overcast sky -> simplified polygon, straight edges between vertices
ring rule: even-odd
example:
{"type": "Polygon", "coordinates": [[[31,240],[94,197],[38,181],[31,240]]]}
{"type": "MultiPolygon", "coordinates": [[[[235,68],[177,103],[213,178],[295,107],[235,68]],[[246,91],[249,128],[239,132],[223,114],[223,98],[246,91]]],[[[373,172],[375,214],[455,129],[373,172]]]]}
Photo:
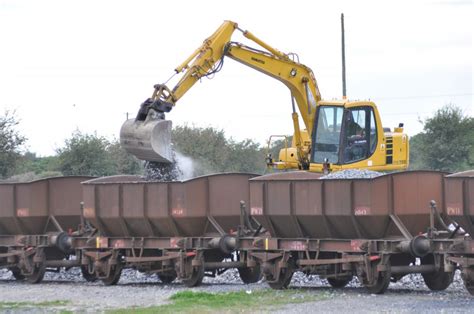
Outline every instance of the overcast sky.
{"type": "MultiPolygon", "coordinates": [[[[28,149],[43,156],[52,154],[75,129],[116,139],[127,112],[134,116],[142,102],[152,94],[154,84],[166,81],[176,67],[227,19],[232,20],[281,51],[298,53],[301,62],[313,69],[324,99],[341,98],[340,12],[345,13],[346,39],[347,87],[349,99],[372,99],[379,106],[384,126],[391,128],[404,121],[408,134],[413,135],[423,129],[418,119],[426,119],[444,104],[452,103],[461,107],[466,114],[473,115],[473,1],[265,1],[178,1],[10,1],[0,0],[0,111],[15,110],[21,121],[20,130],[28,139],[28,149]]],[[[167,116],[173,123],[222,128],[236,140],[251,138],[263,144],[271,134],[292,134],[290,93],[283,84],[227,58],[223,69],[212,80],[204,79],[188,92],[167,116]]],[[[253,45],[237,33],[234,40],[253,45]]]]}

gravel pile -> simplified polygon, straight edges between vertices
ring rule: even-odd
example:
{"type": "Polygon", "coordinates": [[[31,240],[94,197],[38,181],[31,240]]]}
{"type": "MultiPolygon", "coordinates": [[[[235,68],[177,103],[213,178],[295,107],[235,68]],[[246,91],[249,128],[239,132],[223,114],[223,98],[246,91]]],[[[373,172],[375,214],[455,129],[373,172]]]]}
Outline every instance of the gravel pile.
{"type": "Polygon", "coordinates": [[[162,182],[169,181],[176,181],[182,176],[182,172],[179,168],[176,161],[174,159],[172,163],[147,162],[146,162],[144,167],[145,169],[144,173],[144,177],[146,181],[158,181],[162,182]]]}
{"type": "Polygon", "coordinates": [[[347,170],[336,171],[324,176],[320,177],[320,179],[346,179],[367,178],[374,178],[380,176],[385,174],[383,173],[364,169],[358,170],[360,169],[345,169],[347,170]]]}

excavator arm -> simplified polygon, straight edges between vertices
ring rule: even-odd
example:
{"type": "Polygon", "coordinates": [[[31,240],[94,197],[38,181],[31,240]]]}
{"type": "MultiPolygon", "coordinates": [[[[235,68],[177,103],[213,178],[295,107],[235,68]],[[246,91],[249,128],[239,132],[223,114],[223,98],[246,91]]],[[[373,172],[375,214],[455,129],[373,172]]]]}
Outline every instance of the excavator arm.
{"type": "Polygon", "coordinates": [[[294,139],[300,168],[307,168],[309,164],[308,156],[310,147],[303,144],[301,129],[299,125],[299,116],[295,107],[295,101],[308,133],[311,134],[314,124],[314,120],[317,103],[322,99],[315,79],[311,69],[297,62],[292,61],[288,58],[277,58],[273,55],[265,52],[256,50],[238,43],[229,43],[227,49],[226,56],[255,69],[280,81],[288,87],[291,93],[292,109],[292,116],[294,131],[294,139]]]}
{"type": "Polygon", "coordinates": [[[141,159],[153,161],[164,162],[171,160],[170,137],[171,124],[169,120],[164,120],[164,113],[169,112],[178,101],[201,78],[214,74],[221,70],[225,57],[229,57],[280,81],[290,89],[293,108],[292,116],[295,132],[295,138],[298,156],[301,163],[307,164],[309,147],[304,147],[302,143],[299,124],[299,117],[295,107],[297,106],[309,135],[313,127],[316,107],[321,98],[315,77],[310,68],[291,59],[289,54],[285,54],[270,46],[249,32],[241,30],[235,22],[225,21],[212,35],[181,64],[174,70],[178,74],[184,74],[172,90],[163,84],[157,84],[152,96],[142,104],[136,119],[131,119],[124,123],[121,132],[121,142],[123,147],[141,159]],[[255,49],[230,40],[235,30],[241,31],[244,36],[267,51],[255,49]]]}

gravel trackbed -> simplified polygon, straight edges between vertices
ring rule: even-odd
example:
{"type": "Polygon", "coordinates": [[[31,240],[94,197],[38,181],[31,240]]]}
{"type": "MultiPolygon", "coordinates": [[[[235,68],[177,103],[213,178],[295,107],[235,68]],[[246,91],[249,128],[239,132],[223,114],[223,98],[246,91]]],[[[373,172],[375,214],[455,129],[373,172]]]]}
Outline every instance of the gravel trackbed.
{"type": "MultiPolygon", "coordinates": [[[[0,270],[0,312],[60,312],[64,311],[83,312],[102,312],[108,310],[156,306],[168,303],[169,297],[179,291],[188,290],[215,293],[245,290],[249,293],[258,289],[268,289],[267,283],[262,282],[251,285],[242,284],[236,271],[231,270],[216,278],[205,278],[204,283],[201,287],[188,289],[178,282],[166,285],[161,283],[155,276],[148,276],[132,270],[125,270],[118,285],[105,287],[99,282],[89,283],[82,279],[76,270],[57,273],[47,273],[43,282],[36,285],[15,281],[8,270],[0,270]],[[19,301],[23,306],[17,309],[5,307],[1,304],[10,304],[19,301]],[[50,308],[37,306],[43,304],[51,304],[50,308]]],[[[392,283],[385,295],[371,295],[354,280],[344,289],[333,289],[324,281],[315,276],[308,277],[298,272],[293,279],[289,289],[298,289],[325,295],[321,301],[286,305],[277,310],[282,313],[321,312],[359,313],[378,312],[461,313],[474,312],[474,299],[464,288],[458,273],[454,282],[445,292],[432,292],[426,288],[421,277],[417,275],[406,276],[396,283],[392,283]]]]}

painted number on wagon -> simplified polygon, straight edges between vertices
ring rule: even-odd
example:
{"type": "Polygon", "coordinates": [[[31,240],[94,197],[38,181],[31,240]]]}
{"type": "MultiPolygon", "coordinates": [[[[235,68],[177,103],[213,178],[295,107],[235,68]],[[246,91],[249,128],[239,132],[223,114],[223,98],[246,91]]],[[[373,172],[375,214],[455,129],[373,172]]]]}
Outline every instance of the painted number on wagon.
{"type": "Polygon", "coordinates": [[[261,207],[251,207],[251,215],[263,215],[263,208],[261,207]]]}
{"type": "Polygon", "coordinates": [[[370,207],[359,206],[354,209],[354,215],[357,216],[363,216],[370,215],[370,207]]]}
{"type": "Polygon", "coordinates": [[[459,216],[463,214],[461,209],[459,205],[457,204],[453,205],[448,205],[447,208],[447,213],[448,215],[452,215],[459,216]]]}
{"type": "Polygon", "coordinates": [[[20,217],[28,217],[29,215],[29,208],[18,208],[17,211],[17,216],[20,217]]]}
{"type": "Polygon", "coordinates": [[[185,214],[184,209],[182,208],[173,208],[172,211],[172,216],[184,216],[185,214]]]}

